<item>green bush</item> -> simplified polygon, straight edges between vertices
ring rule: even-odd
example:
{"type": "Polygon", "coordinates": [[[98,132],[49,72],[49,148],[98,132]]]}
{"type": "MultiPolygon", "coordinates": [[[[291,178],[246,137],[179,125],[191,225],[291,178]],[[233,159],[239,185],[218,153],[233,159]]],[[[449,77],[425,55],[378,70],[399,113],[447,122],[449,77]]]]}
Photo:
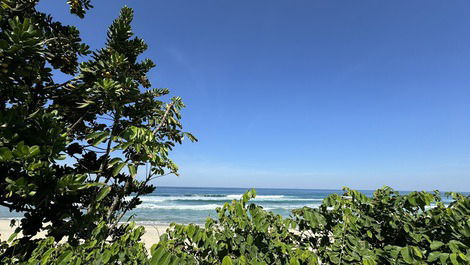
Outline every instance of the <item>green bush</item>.
{"type": "MultiPolygon", "coordinates": [[[[2,260],[3,264],[50,264],[52,265],[67,264],[75,265],[82,264],[147,264],[148,258],[147,251],[140,239],[144,231],[143,227],[137,227],[132,223],[122,226],[123,234],[114,241],[110,242],[106,240],[107,234],[105,223],[100,223],[93,231],[89,239],[85,240],[75,247],[67,243],[55,243],[54,238],[52,237],[36,241],[36,247],[30,255],[15,255],[7,256],[2,260]]],[[[24,248],[18,245],[21,241],[14,241],[9,248],[14,251],[15,247],[24,248]]]]}
{"type": "Polygon", "coordinates": [[[295,210],[288,219],[264,210],[259,206],[249,203],[249,199],[256,197],[254,190],[247,192],[240,201],[225,204],[222,208],[217,209],[218,220],[208,219],[204,227],[173,224],[158,246],[164,247],[177,256],[191,254],[199,264],[362,264],[470,264],[470,198],[456,193],[450,194],[455,200],[446,207],[442,201],[439,193],[415,192],[405,195],[401,195],[386,186],[376,191],[371,199],[359,192],[345,188],[343,195],[334,194],[327,197],[319,208],[303,208],[295,210]]]}
{"type": "MultiPolygon", "coordinates": [[[[469,264],[470,256],[470,197],[455,193],[449,194],[454,200],[448,205],[444,205],[439,193],[415,192],[405,195],[401,195],[387,187],[376,191],[371,199],[358,191],[345,188],[343,195],[333,194],[327,197],[319,208],[303,208],[294,210],[289,218],[283,218],[249,201],[256,196],[255,190],[251,190],[244,194],[241,200],[235,200],[217,209],[218,219],[208,218],[204,226],[172,224],[166,233],[161,236],[161,241],[152,247],[149,254],[140,239],[144,231],[143,227],[137,227],[132,223],[119,227],[120,235],[109,241],[106,223],[100,223],[93,231],[90,237],[75,246],[65,243],[55,243],[53,238],[38,240],[30,255],[4,255],[3,264],[160,264],[255,264],[422,264],[469,264]]],[[[0,248],[14,250],[18,240],[8,244],[3,242],[0,248]]]]}

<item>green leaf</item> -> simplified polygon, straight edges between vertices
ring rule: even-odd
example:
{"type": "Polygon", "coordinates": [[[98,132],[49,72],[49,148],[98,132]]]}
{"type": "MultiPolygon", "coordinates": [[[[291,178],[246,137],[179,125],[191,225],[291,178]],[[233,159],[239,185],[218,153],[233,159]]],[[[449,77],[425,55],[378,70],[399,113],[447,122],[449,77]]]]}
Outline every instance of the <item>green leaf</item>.
{"type": "Polygon", "coordinates": [[[128,166],[129,172],[132,178],[134,178],[136,176],[137,172],[137,171],[136,167],[132,164],[128,164],[128,166]]]}
{"type": "Polygon", "coordinates": [[[158,264],[161,265],[159,264],[163,265],[167,265],[169,262],[171,258],[171,256],[169,252],[165,252],[161,258],[158,264]]]}
{"type": "MultiPolygon", "coordinates": [[[[158,248],[154,249],[154,251],[152,253],[152,257],[150,263],[152,265],[158,265],[161,258],[166,251],[165,251],[163,247],[159,246],[158,248]]],[[[156,244],[155,246],[157,246],[156,244]]]]}
{"type": "Polygon", "coordinates": [[[57,249],[54,248],[51,248],[45,252],[41,260],[41,265],[46,265],[51,257],[52,252],[57,249]]]}
{"type": "Polygon", "coordinates": [[[132,142],[126,142],[122,143],[112,148],[114,149],[111,150],[121,150],[125,151],[128,147],[132,145],[132,142]]]}
{"type": "Polygon", "coordinates": [[[424,257],[423,256],[419,248],[415,246],[412,247],[412,248],[414,255],[415,256],[420,258],[424,257]]]}
{"type": "Polygon", "coordinates": [[[122,159],[118,157],[116,158],[111,159],[108,163],[108,168],[111,168],[112,167],[117,163],[121,161],[122,161],[122,159]]]}
{"type": "Polygon", "coordinates": [[[101,136],[102,135],[107,133],[108,132],[100,131],[96,131],[98,132],[94,132],[86,136],[87,141],[88,140],[91,140],[101,136]]]}
{"type": "Polygon", "coordinates": [[[88,135],[87,135],[86,139],[88,140],[92,140],[92,145],[95,146],[99,144],[105,140],[108,137],[109,133],[108,131],[98,131],[100,132],[95,132],[88,135]]]}
{"type": "Polygon", "coordinates": [[[377,264],[375,260],[373,258],[369,257],[367,257],[363,258],[363,262],[362,260],[363,265],[375,265],[377,264]]]}
{"type": "Polygon", "coordinates": [[[464,253],[460,252],[458,254],[461,259],[465,261],[468,261],[468,259],[466,255],[464,253]]]}
{"type": "Polygon", "coordinates": [[[453,265],[458,265],[462,264],[457,260],[457,254],[455,253],[451,253],[449,257],[453,265]]]}
{"type": "Polygon", "coordinates": [[[429,262],[433,262],[437,260],[438,258],[439,260],[439,258],[442,253],[440,252],[431,252],[428,257],[427,261],[429,262]]]}
{"type": "Polygon", "coordinates": [[[94,102],[89,100],[85,100],[85,102],[79,104],[77,108],[84,108],[90,105],[91,104],[95,103],[94,102]]]}
{"type": "Polygon", "coordinates": [[[297,258],[291,258],[289,262],[290,265],[300,265],[300,264],[297,258]]]}
{"type": "Polygon", "coordinates": [[[446,262],[449,256],[449,254],[447,253],[442,253],[441,255],[440,253],[439,259],[441,263],[441,264],[445,264],[448,262],[446,262]]]}
{"type": "Polygon", "coordinates": [[[14,233],[11,234],[7,241],[10,242],[12,242],[17,236],[21,230],[20,228],[16,228],[14,233]]]}
{"type": "Polygon", "coordinates": [[[58,262],[59,265],[65,265],[69,264],[69,260],[72,258],[73,252],[70,250],[69,250],[65,252],[59,257],[58,262]]]}
{"type": "Polygon", "coordinates": [[[100,201],[107,196],[107,194],[111,191],[111,187],[107,186],[108,187],[103,187],[100,191],[96,199],[98,201],[100,201]]]}
{"type": "Polygon", "coordinates": [[[238,217],[243,217],[244,215],[244,211],[242,206],[241,203],[237,202],[235,202],[235,206],[236,212],[238,217]]]}
{"type": "Polygon", "coordinates": [[[40,152],[40,147],[36,145],[29,148],[29,156],[32,157],[38,155],[40,152]]]}
{"type": "Polygon", "coordinates": [[[195,142],[199,141],[198,140],[195,136],[188,132],[185,132],[184,135],[186,135],[190,141],[195,142]]]}
{"type": "Polygon", "coordinates": [[[105,140],[107,139],[108,135],[108,133],[106,132],[104,132],[101,134],[92,141],[92,145],[95,146],[96,146],[101,143],[105,140]]]}
{"type": "Polygon", "coordinates": [[[104,252],[103,255],[102,262],[103,264],[108,263],[108,262],[111,257],[111,252],[108,250],[104,252]]]}
{"type": "Polygon", "coordinates": [[[440,247],[444,245],[445,244],[439,241],[433,241],[430,245],[431,250],[435,250],[440,248],[440,247]]]}
{"type": "Polygon", "coordinates": [[[403,247],[400,251],[401,254],[405,262],[408,262],[406,263],[411,264],[415,262],[415,260],[412,255],[412,253],[410,247],[403,247]]]}
{"type": "Polygon", "coordinates": [[[222,261],[222,265],[233,265],[232,259],[228,256],[225,256],[222,261]]]}
{"type": "Polygon", "coordinates": [[[119,163],[114,167],[114,168],[112,172],[113,176],[117,176],[125,165],[127,164],[123,162],[119,163]]]}
{"type": "Polygon", "coordinates": [[[9,148],[5,147],[1,147],[0,150],[0,161],[8,161],[12,159],[13,157],[13,155],[9,148]]]}

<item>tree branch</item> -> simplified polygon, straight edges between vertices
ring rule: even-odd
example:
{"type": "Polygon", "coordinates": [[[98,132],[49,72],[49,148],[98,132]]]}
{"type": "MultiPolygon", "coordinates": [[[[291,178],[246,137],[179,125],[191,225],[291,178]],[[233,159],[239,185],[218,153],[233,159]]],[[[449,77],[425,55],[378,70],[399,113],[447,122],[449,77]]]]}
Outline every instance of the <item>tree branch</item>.
{"type": "Polygon", "coordinates": [[[149,179],[149,181],[152,180],[163,177],[173,174],[178,173],[175,171],[173,171],[162,175],[154,176],[149,179]]]}
{"type": "MultiPolygon", "coordinates": [[[[103,161],[101,165],[98,173],[96,177],[95,182],[97,182],[101,176],[102,173],[106,167],[108,163],[108,160],[111,148],[112,140],[113,137],[116,129],[116,124],[119,119],[119,116],[116,114],[114,117],[114,121],[112,130],[111,131],[110,136],[108,140],[106,150],[104,155],[103,156],[103,161]]],[[[111,177],[111,175],[109,175],[104,183],[107,183],[111,177]]]]}
{"type": "MultiPolygon", "coordinates": [[[[116,194],[113,200],[113,202],[108,211],[106,220],[107,220],[109,223],[112,215],[112,214],[116,208],[120,198],[121,197],[120,194],[116,194]]],[[[125,211],[123,211],[115,221],[111,227],[110,227],[109,231],[112,231],[119,221],[123,216],[127,210],[125,211]]],[[[122,195],[123,194],[125,194],[130,184],[130,180],[127,180],[127,181],[123,189],[122,195]]]]}
{"type": "Polygon", "coordinates": [[[58,84],[56,84],[44,87],[44,89],[55,89],[66,85],[72,82],[73,81],[77,80],[78,79],[74,78],[72,79],[71,79],[65,82],[58,84]]]}
{"type": "Polygon", "coordinates": [[[69,132],[71,132],[84,118],[88,113],[88,111],[86,111],[73,125],[69,128],[69,132]]]}
{"type": "Polygon", "coordinates": [[[173,102],[169,104],[166,111],[165,112],[160,123],[159,124],[155,129],[153,132],[154,133],[158,132],[163,125],[169,113],[169,112],[173,106],[174,104],[174,102],[173,102]]]}
{"type": "MultiPolygon", "coordinates": [[[[174,104],[174,102],[173,102],[168,105],[168,106],[160,122],[156,128],[153,131],[154,134],[158,132],[163,126],[164,123],[168,116],[170,111],[174,104]]],[[[108,211],[107,218],[108,222],[110,222],[111,217],[118,204],[119,200],[121,196],[118,194],[116,194],[113,200],[113,202],[108,211]]],[[[168,175],[175,172],[170,172],[170,173],[163,175],[155,177],[150,173],[148,175],[146,179],[141,187],[133,198],[134,199],[138,198],[142,193],[142,187],[144,187],[150,180],[167,175],[168,175]]],[[[109,231],[113,231],[113,230],[129,209],[129,207],[126,207],[117,217],[111,226],[109,230],[109,231]]],[[[130,185],[130,181],[128,180],[124,186],[122,194],[125,194],[129,185],[130,185]]]]}

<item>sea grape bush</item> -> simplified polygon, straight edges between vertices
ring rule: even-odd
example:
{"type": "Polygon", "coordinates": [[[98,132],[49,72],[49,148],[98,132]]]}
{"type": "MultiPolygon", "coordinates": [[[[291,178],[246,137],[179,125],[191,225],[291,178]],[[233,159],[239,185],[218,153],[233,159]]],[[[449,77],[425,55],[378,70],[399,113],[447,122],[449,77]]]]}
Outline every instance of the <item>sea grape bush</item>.
{"type": "MultiPolygon", "coordinates": [[[[283,218],[249,201],[257,195],[254,190],[247,191],[240,200],[235,200],[217,209],[217,219],[208,218],[204,226],[194,225],[172,224],[165,234],[160,237],[161,241],[147,252],[140,240],[144,231],[142,227],[136,227],[133,223],[121,225],[122,236],[111,242],[105,241],[108,227],[105,223],[100,223],[93,231],[91,237],[77,246],[53,242],[53,238],[38,240],[36,249],[28,256],[10,256],[1,260],[5,264],[146,264],[152,265],[163,264],[256,264],[395,264],[469,264],[470,256],[470,197],[455,193],[448,194],[455,200],[448,205],[444,205],[439,193],[415,192],[403,195],[387,187],[376,191],[371,198],[357,191],[345,188],[343,195],[333,194],[324,199],[319,208],[310,208],[306,207],[294,210],[290,217],[283,218]]],[[[5,241],[0,247],[12,249],[5,241]]]]}
{"type": "Polygon", "coordinates": [[[357,191],[346,189],[343,196],[333,195],[327,197],[318,209],[303,208],[294,211],[293,218],[298,225],[298,230],[304,232],[304,236],[298,244],[307,244],[316,249],[323,262],[334,264],[399,264],[467,264],[470,256],[469,248],[470,244],[470,198],[455,193],[451,194],[454,200],[450,205],[445,206],[441,199],[439,193],[415,192],[405,195],[400,195],[388,187],[375,191],[373,198],[369,198],[357,191]]]}
{"type": "Polygon", "coordinates": [[[143,226],[137,226],[132,222],[120,225],[121,235],[109,241],[109,225],[105,222],[100,222],[92,231],[89,238],[83,240],[77,245],[73,245],[67,242],[55,242],[53,237],[33,240],[36,246],[29,254],[22,251],[15,253],[15,249],[24,250],[21,241],[15,240],[9,240],[6,242],[0,242],[0,254],[13,250],[13,254],[7,255],[0,255],[0,264],[17,265],[80,265],[85,264],[92,265],[113,264],[140,265],[179,264],[195,264],[196,260],[192,257],[183,253],[177,256],[172,254],[164,248],[156,245],[151,248],[151,256],[141,240],[141,238],[145,231],[143,226]]]}
{"type": "Polygon", "coordinates": [[[327,197],[319,208],[303,208],[294,210],[290,218],[283,218],[259,207],[248,200],[255,197],[255,190],[248,191],[241,200],[226,204],[217,210],[219,219],[208,219],[204,227],[173,224],[167,234],[163,235],[158,246],[164,247],[176,256],[189,254],[195,258],[197,264],[362,264],[366,265],[383,264],[470,264],[470,198],[457,193],[448,194],[455,200],[447,206],[442,202],[439,193],[418,192],[402,195],[390,188],[386,187],[376,191],[371,199],[358,191],[345,188],[342,195],[334,194],[327,197]]]}
{"type": "Polygon", "coordinates": [[[235,200],[231,203],[225,203],[222,207],[217,209],[218,218],[216,220],[209,218],[203,228],[196,225],[185,225],[173,224],[166,234],[162,236],[159,245],[165,247],[177,255],[188,253],[196,258],[198,264],[219,264],[222,260],[224,264],[287,264],[314,263],[317,259],[316,254],[308,249],[297,244],[298,240],[296,235],[289,230],[293,227],[292,219],[285,219],[254,204],[250,204],[249,200],[256,196],[255,190],[249,190],[239,201],[235,200]]]}
{"type": "MultiPolygon", "coordinates": [[[[124,235],[111,242],[106,242],[107,232],[105,223],[99,223],[92,232],[90,237],[77,246],[73,246],[68,243],[56,244],[53,237],[37,241],[37,247],[28,255],[14,255],[6,257],[2,260],[2,264],[49,264],[53,265],[64,264],[76,265],[83,264],[148,264],[148,253],[142,242],[139,241],[144,231],[143,227],[136,228],[134,224],[130,223],[123,226],[124,235]]],[[[9,248],[21,247],[19,241],[14,241],[9,248]]]]}
{"type": "MultiPolygon", "coordinates": [[[[87,264],[92,265],[113,264],[146,265],[169,264],[187,264],[194,263],[194,258],[181,255],[178,257],[161,248],[156,248],[152,249],[153,255],[149,255],[148,251],[140,239],[145,231],[142,226],[138,227],[133,222],[121,225],[122,235],[116,238],[112,241],[107,240],[108,234],[108,227],[105,222],[101,222],[95,228],[88,239],[84,240],[78,245],[72,245],[69,243],[56,243],[53,237],[42,239],[36,241],[36,247],[29,255],[20,254],[5,256],[0,259],[0,264],[19,265],[78,265],[87,264]]],[[[14,241],[8,245],[5,241],[0,244],[0,249],[5,248],[11,249],[22,248],[19,241],[14,241]]]]}

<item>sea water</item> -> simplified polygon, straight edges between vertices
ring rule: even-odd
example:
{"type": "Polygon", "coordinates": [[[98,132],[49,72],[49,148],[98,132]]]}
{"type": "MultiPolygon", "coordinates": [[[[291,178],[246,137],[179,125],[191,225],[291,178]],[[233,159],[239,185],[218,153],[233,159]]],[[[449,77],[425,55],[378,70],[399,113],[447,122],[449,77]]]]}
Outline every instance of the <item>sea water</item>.
{"type": "MultiPolygon", "coordinates": [[[[165,224],[173,222],[182,223],[195,223],[200,224],[204,223],[207,217],[217,217],[215,209],[222,206],[226,202],[230,202],[235,199],[240,199],[244,193],[249,189],[245,188],[221,188],[167,187],[157,187],[154,193],[141,197],[142,203],[135,209],[132,212],[134,220],[140,223],[157,223],[165,224]]],[[[311,207],[318,207],[322,202],[324,198],[333,193],[339,194],[343,194],[343,190],[303,189],[278,189],[256,188],[256,198],[250,201],[261,206],[265,209],[281,215],[285,217],[290,215],[292,210],[306,206],[311,207]]],[[[368,197],[372,196],[374,191],[367,190],[362,191],[368,197]]],[[[450,199],[443,196],[443,201],[449,203],[450,199]]],[[[405,194],[409,192],[399,192],[405,194]]]]}
{"type": "MultiPolygon", "coordinates": [[[[141,197],[142,203],[129,213],[123,221],[132,216],[133,220],[142,224],[167,224],[172,222],[183,223],[195,223],[200,224],[204,223],[207,217],[216,217],[216,208],[221,206],[226,202],[241,198],[242,194],[249,190],[246,188],[211,188],[177,187],[157,187],[153,193],[141,197]]],[[[326,196],[334,193],[342,195],[343,191],[339,190],[303,189],[274,189],[258,188],[256,190],[257,196],[252,201],[265,209],[284,216],[289,216],[292,209],[300,208],[304,206],[313,207],[318,207],[326,196]]],[[[0,219],[21,217],[20,213],[10,213],[6,208],[0,207],[0,219]]],[[[372,196],[374,191],[361,191],[367,196],[372,196]]],[[[443,196],[444,202],[450,202],[450,199],[443,196]]],[[[399,192],[402,194],[408,193],[406,192],[399,192]]]]}
{"type": "MultiPolygon", "coordinates": [[[[229,202],[235,199],[240,199],[244,193],[249,189],[245,188],[202,188],[168,187],[157,187],[154,193],[141,197],[142,203],[132,212],[135,221],[144,223],[148,222],[153,223],[168,223],[172,222],[183,223],[203,223],[207,217],[216,217],[216,213],[215,209],[222,206],[225,202],[229,202]]],[[[262,188],[256,189],[257,197],[250,201],[261,206],[265,209],[284,216],[289,215],[292,209],[299,208],[304,206],[315,207],[319,206],[324,198],[328,195],[334,193],[341,193],[340,190],[275,189],[269,189],[262,188]]]]}

